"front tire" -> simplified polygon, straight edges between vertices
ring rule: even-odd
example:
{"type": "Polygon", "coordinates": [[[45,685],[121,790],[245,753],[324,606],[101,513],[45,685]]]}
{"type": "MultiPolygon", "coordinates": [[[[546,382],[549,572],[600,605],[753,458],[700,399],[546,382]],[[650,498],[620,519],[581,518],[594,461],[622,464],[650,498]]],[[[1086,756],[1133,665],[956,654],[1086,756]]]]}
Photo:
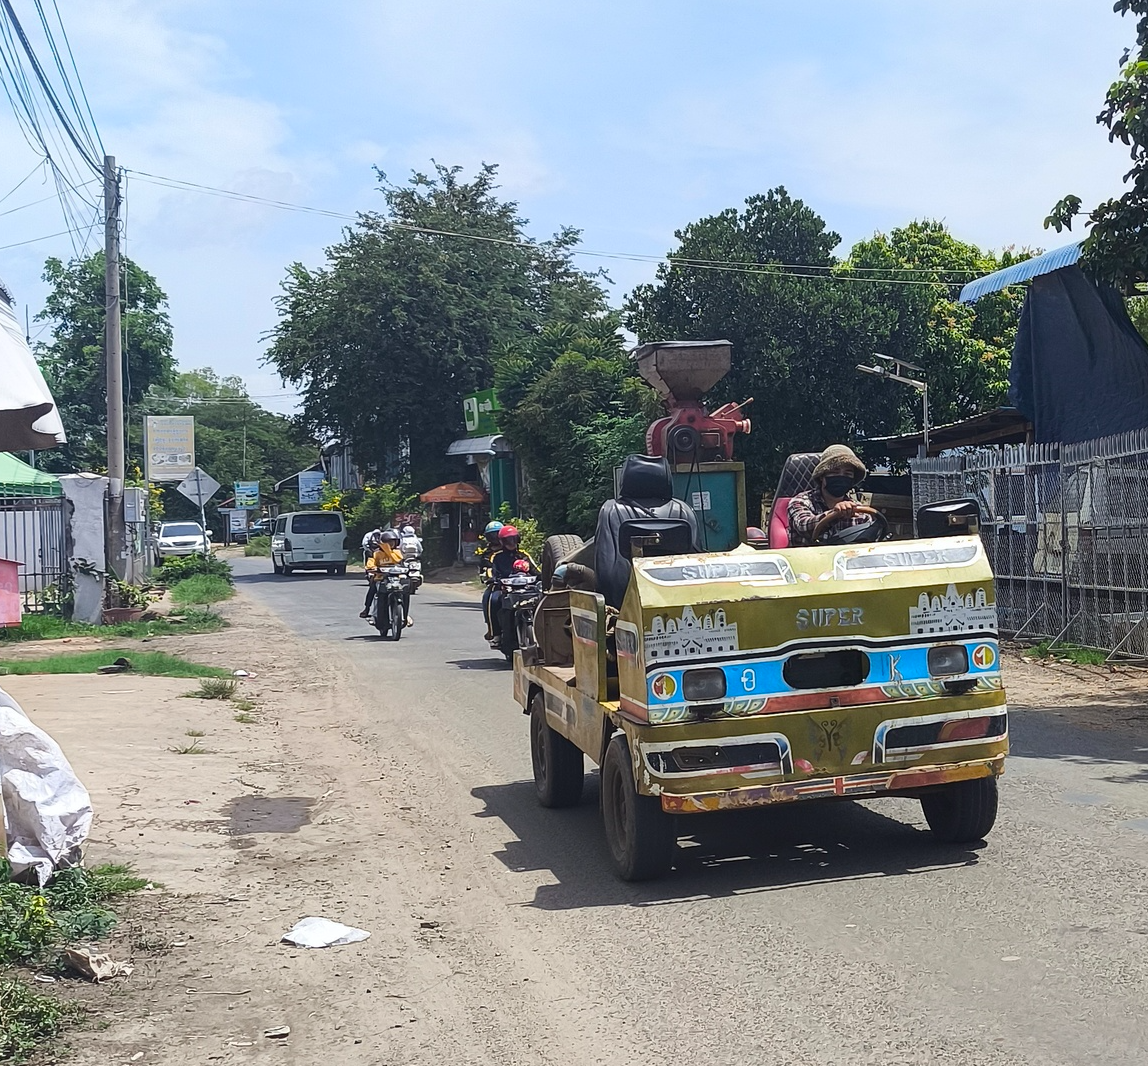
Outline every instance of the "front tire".
{"type": "Polygon", "coordinates": [[[539,803],[545,808],[561,808],[577,805],[581,799],[585,778],[583,752],[551,727],[546,720],[542,692],[536,692],[531,700],[530,732],[532,761],[536,793],[539,803]]]}
{"type": "Polygon", "coordinates": [[[640,881],[664,876],[672,867],[676,850],[676,837],[673,818],[662,810],[660,802],[656,797],[640,795],[636,789],[629,749],[625,736],[620,734],[610,741],[601,770],[601,805],[607,840],[616,872],[624,881],[640,881]]]}
{"type": "Polygon", "coordinates": [[[992,830],[998,811],[998,784],[996,776],[988,776],[937,787],[922,794],[921,805],[926,820],[935,838],[945,843],[967,843],[983,839],[992,830]]]}
{"type": "Polygon", "coordinates": [[[391,639],[396,642],[401,639],[402,632],[405,627],[406,621],[403,611],[403,606],[401,598],[396,595],[391,600],[389,605],[390,617],[391,639]]]}

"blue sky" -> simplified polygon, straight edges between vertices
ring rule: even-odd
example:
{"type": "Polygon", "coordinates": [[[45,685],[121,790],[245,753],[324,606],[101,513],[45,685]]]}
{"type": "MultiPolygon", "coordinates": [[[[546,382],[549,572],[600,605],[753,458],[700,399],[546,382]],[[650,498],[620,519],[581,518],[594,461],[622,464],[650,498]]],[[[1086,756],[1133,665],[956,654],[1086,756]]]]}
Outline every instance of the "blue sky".
{"type": "MultiPolygon", "coordinates": [[[[518,200],[537,237],[568,223],[583,228],[585,248],[660,255],[672,247],[674,229],[779,184],[814,207],[843,238],[843,246],[919,217],[942,218],[957,236],[991,248],[1065,244],[1040,224],[1060,195],[1076,191],[1088,206],[1119,191],[1128,156],[1093,122],[1122,50],[1134,40],[1134,24],[1113,14],[1110,0],[623,0],[565,3],[519,0],[348,0],[325,4],[263,0],[58,0],[105,146],[128,168],[339,211],[378,208],[372,165],[399,181],[433,159],[471,169],[484,161],[500,164],[504,193],[518,200]]],[[[269,407],[290,411],[294,400],[273,372],[259,365],[285,266],[295,259],[316,266],[341,230],[338,221],[161,188],[129,178],[126,248],[168,291],[180,364],[240,374],[269,407]]],[[[39,277],[45,256],[73,254],[68,237],[0,251],[0,275],[34,314],[45,296],[39,277]]],[[[37,162],[0,98],[0,197],[37,162]]],[[[0,246],[63,230],[59,206],[50,202],[0,217],[0,246]]],[[[653,274],[651,264],[611,262],[616,298],[653,274]]],[[[51,192],[32,180],[0,207],[20,206],[51,192]]],[[[32,20],[31,0],[13,0],[17,11],[32,20]]]]}

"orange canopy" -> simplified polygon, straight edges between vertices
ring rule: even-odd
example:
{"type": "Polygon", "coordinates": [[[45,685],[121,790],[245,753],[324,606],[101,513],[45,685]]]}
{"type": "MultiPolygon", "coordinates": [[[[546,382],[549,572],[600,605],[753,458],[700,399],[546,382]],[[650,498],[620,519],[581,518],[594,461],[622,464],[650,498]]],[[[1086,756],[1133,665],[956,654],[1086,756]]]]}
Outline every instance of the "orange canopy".
{"type": "Polygon", "coordinates": [[[457,503],[472,504],[485,502],[486,496],[482,489],[473,484],[464,482],[457,482],[436,487],[420,495],[420,500],[425,503],[457,503]]]}

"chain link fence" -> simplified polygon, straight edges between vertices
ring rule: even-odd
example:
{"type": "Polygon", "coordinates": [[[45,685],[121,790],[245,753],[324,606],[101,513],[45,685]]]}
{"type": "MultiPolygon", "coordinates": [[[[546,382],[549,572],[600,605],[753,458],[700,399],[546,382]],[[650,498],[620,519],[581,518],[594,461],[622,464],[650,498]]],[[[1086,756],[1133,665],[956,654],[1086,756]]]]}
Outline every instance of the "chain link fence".
{"type": "Polygon", "coordinates": [[[1148,658],[1148,429],[1071,445],[1046,444],[977,448],[958,455],[911,461],[914,513],[922,504],[961,497],[976,498],[982,513],[981,535],[995,575],[1000,631],[1011,635],[1078,644],[1130,657],[1148,658]]]}

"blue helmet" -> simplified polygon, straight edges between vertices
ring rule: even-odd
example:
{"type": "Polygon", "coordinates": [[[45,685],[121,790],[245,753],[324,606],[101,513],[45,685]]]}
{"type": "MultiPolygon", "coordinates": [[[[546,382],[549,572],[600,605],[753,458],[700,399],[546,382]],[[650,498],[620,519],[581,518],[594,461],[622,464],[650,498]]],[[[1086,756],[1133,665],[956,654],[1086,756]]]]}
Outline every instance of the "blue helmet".
{"type": "Polygon", "coordinates": [[[503,527],[503,523],[496,520],[492,520],[485,526],[483,533],[488,538],[493,538],[497,536],[499,532],[503,527]]]}

